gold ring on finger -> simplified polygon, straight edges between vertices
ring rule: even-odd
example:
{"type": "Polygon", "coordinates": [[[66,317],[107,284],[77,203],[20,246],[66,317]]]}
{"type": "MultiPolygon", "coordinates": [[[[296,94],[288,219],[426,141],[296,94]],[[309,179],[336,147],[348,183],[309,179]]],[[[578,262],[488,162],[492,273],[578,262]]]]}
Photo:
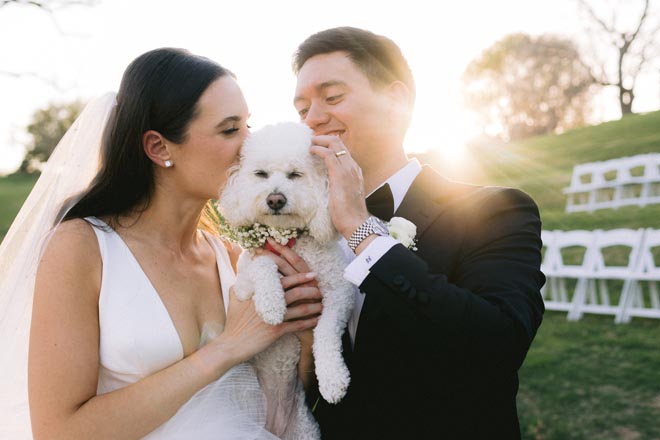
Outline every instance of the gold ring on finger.
{"type": "Polygon", "coordinates": [[[347,154],[347,151],[346,150],[342,150],[337,152],[336,151],[335,156],[338,158],[342,156],[347,154]]]}

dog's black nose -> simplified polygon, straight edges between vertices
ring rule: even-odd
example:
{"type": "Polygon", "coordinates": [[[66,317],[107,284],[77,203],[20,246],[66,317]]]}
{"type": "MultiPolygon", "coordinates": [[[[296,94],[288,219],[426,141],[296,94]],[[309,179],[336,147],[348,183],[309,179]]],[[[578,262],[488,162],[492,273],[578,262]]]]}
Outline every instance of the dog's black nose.
{"type": "Polygon", "coordinates": [[[279,210],[285,206],[287,201],[286,197],[280,193],[271,193],[267,198],[267,203],[270,208],[275,211],[279,210]]]}

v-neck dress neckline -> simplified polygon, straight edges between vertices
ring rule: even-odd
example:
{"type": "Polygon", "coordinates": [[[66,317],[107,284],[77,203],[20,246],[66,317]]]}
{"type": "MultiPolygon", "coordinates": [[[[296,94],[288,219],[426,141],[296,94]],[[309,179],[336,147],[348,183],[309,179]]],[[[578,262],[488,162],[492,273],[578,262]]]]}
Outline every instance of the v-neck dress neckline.
{"type": "MultiPolygon", "coordinates": [[[[181,338],[169,312],[158,292],[135,256],[121,236],[96,216],[85,219],[93,224],[99,243],[103,264],[101,291],[99,298],[99,318],[100,334],[99,349],[100,365],[98,393],[108,392],[134,382],[184,358],[184,350],[181,338]]],[[[219,241],[203,231],[205,238],[211,245],[215,254],[226,316],[229,297],[229,287],[234,284],[235,276],[228,253],[219,241]]]]}

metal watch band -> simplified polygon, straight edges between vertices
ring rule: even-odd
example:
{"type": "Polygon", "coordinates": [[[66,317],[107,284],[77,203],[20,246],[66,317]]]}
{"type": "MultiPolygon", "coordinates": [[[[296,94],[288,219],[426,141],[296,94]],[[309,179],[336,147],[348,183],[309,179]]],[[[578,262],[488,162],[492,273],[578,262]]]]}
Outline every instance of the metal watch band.
{"type": "Polygon", "coordinates": [[[376,220],[373,216],[368,218],[365,222],[356,229],[351,236],[348,241],[348,245],[350,249],[354,252],[359,245],[369,236],[373,234],[381,235],[385,235],[375,227],[374,223],[376,220]]]}

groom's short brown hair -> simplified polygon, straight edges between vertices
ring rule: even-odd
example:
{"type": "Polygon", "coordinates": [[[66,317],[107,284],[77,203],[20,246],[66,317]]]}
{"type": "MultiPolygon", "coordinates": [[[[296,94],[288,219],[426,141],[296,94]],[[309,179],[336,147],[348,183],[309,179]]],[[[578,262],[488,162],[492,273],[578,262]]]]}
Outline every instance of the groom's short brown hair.
{"type": "Polygon", "coordinates": [[[314,56],[339,51],[344,52],[367,77],[373,87],[387,85],[396,80],[402,81],[408,88],[410,92],[410,106],[413,106],[415,99],[415,86],[413,76],[409,66],[400,49],[391,39],[362,29],[351,27],[338,27],[325,30],[312,35],[300,44],[293,58],[293,70],[297,75],[305,62],[314,56]]]}

